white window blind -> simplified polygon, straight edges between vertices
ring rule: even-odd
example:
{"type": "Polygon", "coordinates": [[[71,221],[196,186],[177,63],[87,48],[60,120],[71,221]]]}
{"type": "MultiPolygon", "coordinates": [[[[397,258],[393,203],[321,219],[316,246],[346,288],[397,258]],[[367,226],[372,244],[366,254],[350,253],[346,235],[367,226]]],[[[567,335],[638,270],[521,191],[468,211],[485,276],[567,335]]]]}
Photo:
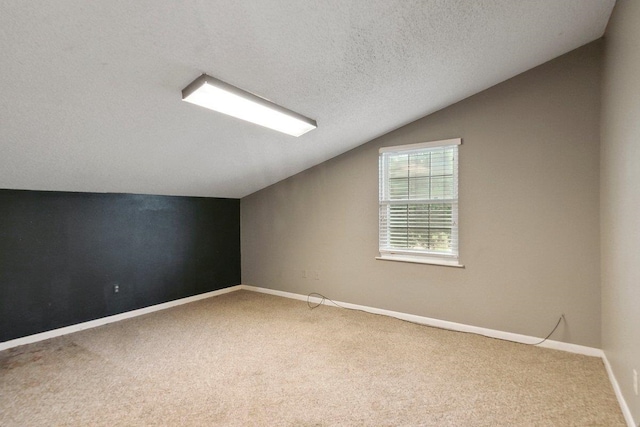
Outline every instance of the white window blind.
{"type": "Polygon", "coordinates": [[[402,146],[381,148],[379,160],[379,248],[381,256],[394,256],[428,258],[457,261],[458,257],[458,147],[461,139],[454,139],[402,146]]]}

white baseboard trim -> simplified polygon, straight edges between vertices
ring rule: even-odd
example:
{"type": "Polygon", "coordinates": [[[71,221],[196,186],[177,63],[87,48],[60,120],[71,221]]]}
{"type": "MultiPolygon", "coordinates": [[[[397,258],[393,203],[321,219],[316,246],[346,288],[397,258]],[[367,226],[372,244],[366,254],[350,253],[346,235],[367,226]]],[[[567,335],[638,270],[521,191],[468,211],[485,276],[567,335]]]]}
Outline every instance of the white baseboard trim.
{"type": "Polygon", "coordinates": [[[40,341],[92,328],[158,311],[212,297],[243,289],[242,284],[230,287],[192,296],[159,304],[114,315],[85,322],[40,333],[7,341],[0,343],[0,351],[15,347],[40,341]]]}
{"type": "Polygon", "coordinates": [[[603,352],[602,358],[609,378],[620,406],[626,422],[628,427],[638,427],[634,420],[629,407],[627,403],[622,394],[620,387],[614,374],[611,366],[606,356],[606,353],[603,352]]]}
{"type": "MultiPolygon", "coordinates": [[[[321,303],[330,306],[334,306],[333,302],[316,297],[248,285],[238,285],[192,296],[106,317],[16,339],[0,343],[0,351],[100,326],[158,311],[212,297],[240,290],[245,290],[293,299],[311,302],[315,304],[321,303]]],[[[474,333],[492,338],[503,339],[525,344],[530,344],[540,341],[541,338],[506,332],[409,314],[344,302],[336,301],[342,308],[353,309],[393,317],[403,320],[454,331],[474,333]]],[[[608,375],[624,416],[625,420],[629,427],[637,427],[634,421],[606,355],[601,349],[550,340],[548,340],[539,346],[573,353],[602,358],[608,375]]]]}
{"type": "MultiPolygon", "coordinates": [[[[502,339],[527,344],[539,342],[541,338],[512,333],[468,325],[436,319],[354,304],[338,301],[334,301],[343,308],[360,310],[375,314],[379,314],[426,325],[454,331],[473,333],[493,338],[502,339]]],[[[550,340],[548,340],[538,346],[578,354],[602,358],[609,378],[628,427],[638,427],[635,423],[629,408],[624,398],[606,355],[603,350],[596,348],[550,340]]],[[[321,303],[330,306],[334,306],[332,302],[315,297],[253,286],[241,285],[241,289],[310,302],[317,304],[321,303]]]]}
{"type": "MultiPolygon", "coordinates": [[[[18,346],[32,343],[104,325],[126,319],[131,318],[200,300],[240,290],[245,290],[305,301],[309,300],[315,304],[321,303],[322,299],[318,297],[310,297],[300,294],[246,285],[238,285],[226,288],[126,312],[32,335],[0,343],[0,351],[18,346]]],[[[473,333],[493,338],[508,340],[526,344],[531,344],[542,340],[540,338],[474,326],[372,307],[337,301],[335,302],[344,308],[359,310],[375,314],[379,314],[430,326],[456,331],[473,333]]],[[[546,340],[540,347],[553,349],[591,356],[604,358],[604,352],[600,349],[550,340],[546,340]]],[[[330,301],[326,300],[322,304],[333,306],[330,301]]]]}
{"type": "MultiPolygon", "coordinates": [[[[532,344],[543,340],[541,338],[507,332],[436,319],[399,312],[354,304],[338,301],[335,302],[344,308],[359,310],[375,314],[379,314],[430,326],[455,331],[472,333],[494,338],[512,341],[525,344],[532,344]]],[[[597,357],[603,357],[604,353],[601,349],[574,344],[550,340],[548,340],[538,346],[547,348],[565,351],[578,354],[597,357]]],[[[321,303],[322,298],[269,289],[246,285],[241,285],[241,289],[294,299],[306,301],[308,300],[315,304],[321,303]]],[[[324,300],[323,305],[334,306],[330,301],[324,300]]]]}

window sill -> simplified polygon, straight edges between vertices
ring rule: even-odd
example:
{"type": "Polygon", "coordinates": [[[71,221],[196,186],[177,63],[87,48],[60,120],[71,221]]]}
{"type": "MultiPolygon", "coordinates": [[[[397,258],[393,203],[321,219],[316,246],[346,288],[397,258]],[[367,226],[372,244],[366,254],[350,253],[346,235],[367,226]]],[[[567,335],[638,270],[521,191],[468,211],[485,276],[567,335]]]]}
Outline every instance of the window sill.
{"type": "Polygon", "coordinates": [[[460,268],[464,268],[464,264],[460,264],[458,260],[452,260],[433,258],[421,257],[417,257],[398,255],[383,255],[376,257],[376,260],[403,262],[435,265],[451,267],[460,268]]]}

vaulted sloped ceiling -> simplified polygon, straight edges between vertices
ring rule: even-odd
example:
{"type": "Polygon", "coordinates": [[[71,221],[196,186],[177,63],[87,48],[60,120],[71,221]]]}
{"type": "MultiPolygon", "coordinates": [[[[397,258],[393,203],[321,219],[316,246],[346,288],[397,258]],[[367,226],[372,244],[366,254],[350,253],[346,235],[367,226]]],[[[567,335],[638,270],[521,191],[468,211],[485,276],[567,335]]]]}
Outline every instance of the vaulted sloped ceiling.
{"type": "Polygon", "coordinates": [[[596,39],[603,34],[615,0],[353,0],[265,0],[255,1],[171,0],[47,1],[4,0],[0,4],[0,188],[234,197],[245,196],[596,39]],[[298,139],[181,102],[181,89],[204,72],[317,120],[319,128],[298,139]]]}

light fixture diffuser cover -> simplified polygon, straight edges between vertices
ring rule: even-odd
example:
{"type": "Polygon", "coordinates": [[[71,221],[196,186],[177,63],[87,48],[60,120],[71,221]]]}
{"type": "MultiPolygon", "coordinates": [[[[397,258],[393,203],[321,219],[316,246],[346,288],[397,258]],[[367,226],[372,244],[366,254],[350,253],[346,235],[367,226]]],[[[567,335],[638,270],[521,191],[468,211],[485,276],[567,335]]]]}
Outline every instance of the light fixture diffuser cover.
{"type": "Polygon", "coordinates": [[[243,90],[213,77],[203,74],[187,86],[182,92],[182,99],[188,102],[253,123],[297,137],[317,127],[317,123],[311,119],[273,103],[263,98],[243,90]]]}

